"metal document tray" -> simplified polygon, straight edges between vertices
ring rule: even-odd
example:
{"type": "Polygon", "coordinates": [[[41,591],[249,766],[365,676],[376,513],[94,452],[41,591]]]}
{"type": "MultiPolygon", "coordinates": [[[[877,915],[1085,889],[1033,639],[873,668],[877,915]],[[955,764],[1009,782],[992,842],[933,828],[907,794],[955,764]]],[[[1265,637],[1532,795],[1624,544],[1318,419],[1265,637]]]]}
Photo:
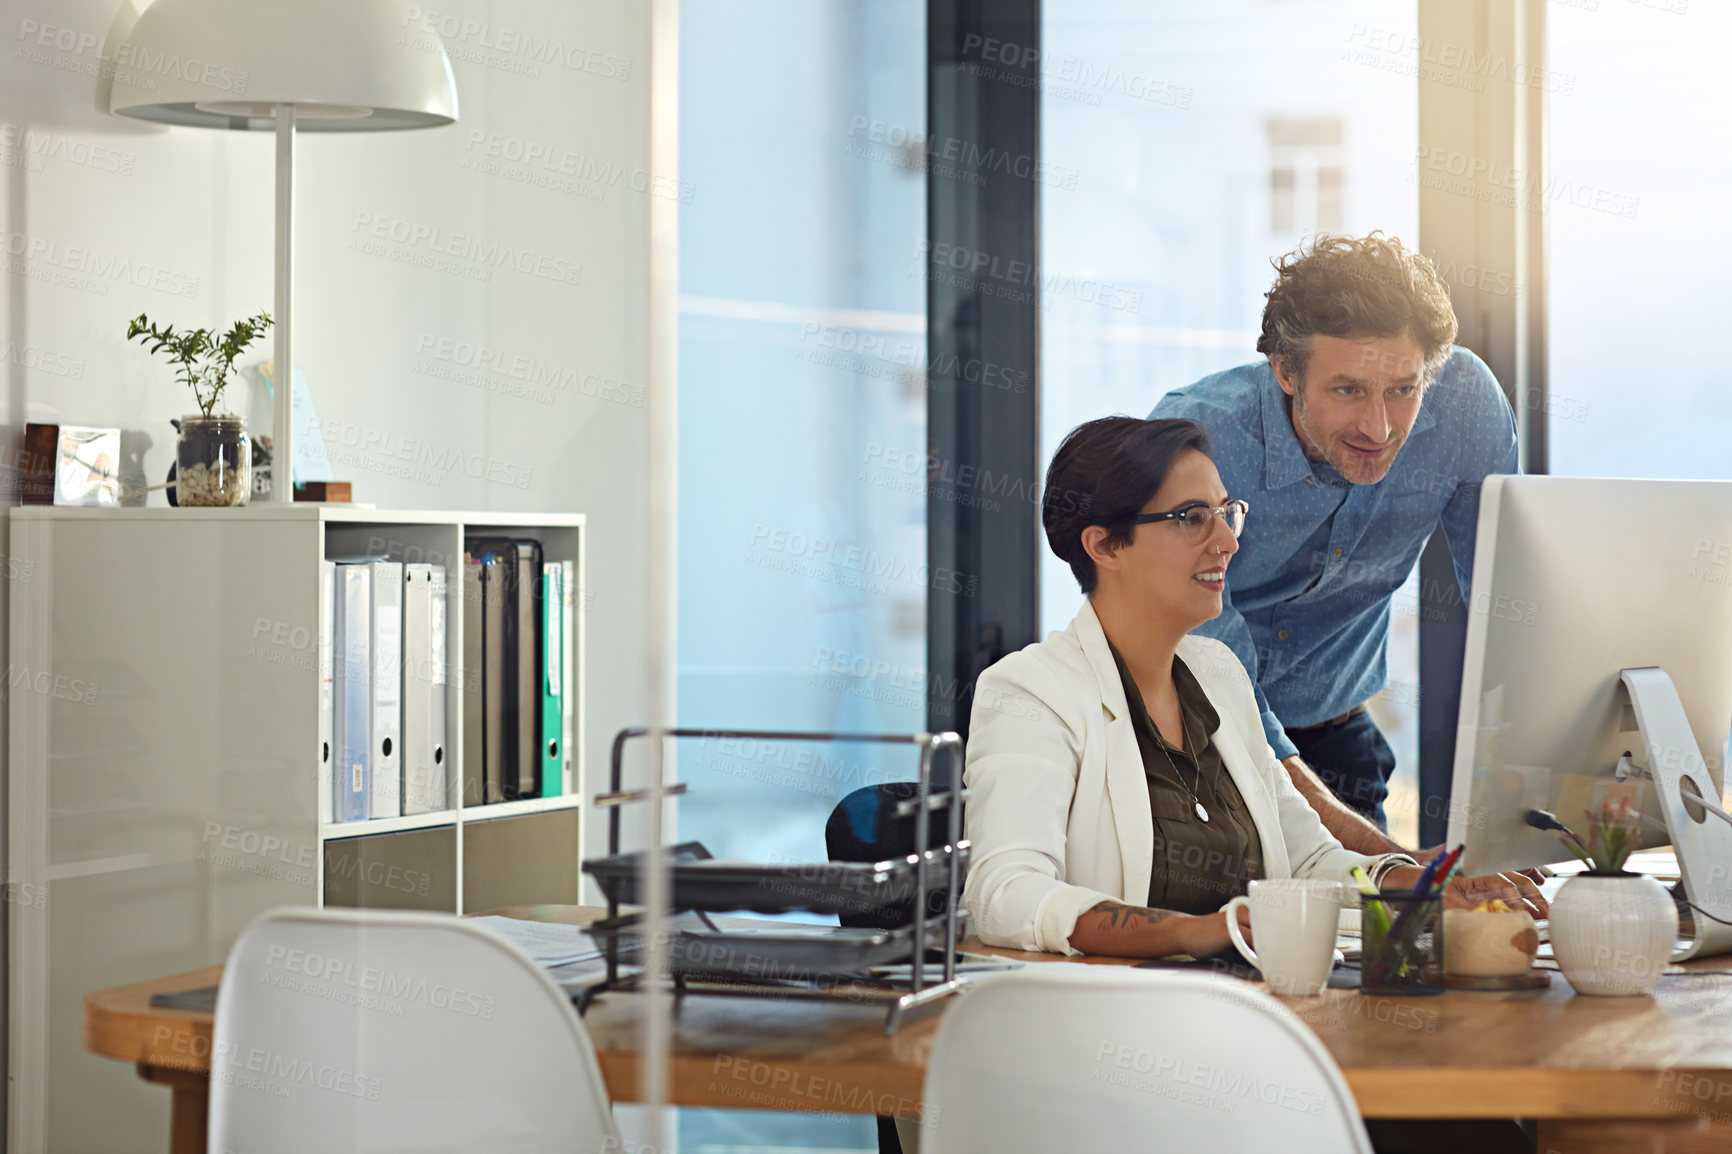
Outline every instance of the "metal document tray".
{"type": "MultiPolygon", "coordinates": [[[[891,930],[791,924],[750,929],[682,929],[668,940],[668,972],[681,978],[746,980],[756,982],[789,982],[822,986],[870,979],[873,967],[909,962],[913,951],[913,925],[891,930]]],[[[627,948],[638,945],[636,925],[622,925],[609,929],[592,926],[590,931],[600,938],[612,938],[627,948]]],[[[931,919],[926,930],[935,937],[942,927],[935,924],[943,919],[931,919]]]]}
{"type": "MultiPolygon", "coordinates": [[[[803,911],[826,914],[863,913],[912,902],[917,892],[916,855],[873,863],[833,862],[762,864],[715,859],[701,843],[689,842],[670,847],[671,909],[680,910],[723,911],[744,910],[760,913],[803,911]]],[[[582,866],[612,903],[641,904],[639,878],[644,855],[640,852],[590,860],[582,866]]],[[[925,856],[925,884],[928,892],[943,892],[948,886],[949,846],[928,850],[925,856]]],[[[957,845],[959,873],[966,869],[968,854],[966,841],[957,845]]]]}

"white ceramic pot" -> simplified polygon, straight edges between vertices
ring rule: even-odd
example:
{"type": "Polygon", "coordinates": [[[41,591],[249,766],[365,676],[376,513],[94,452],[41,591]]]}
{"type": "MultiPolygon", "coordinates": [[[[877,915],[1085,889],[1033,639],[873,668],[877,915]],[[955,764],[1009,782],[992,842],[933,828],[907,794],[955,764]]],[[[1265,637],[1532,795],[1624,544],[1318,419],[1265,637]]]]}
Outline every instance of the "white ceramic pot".
{"type": "Polygon", "coordinates": [[[1676,907],[1668,892],[1651,878],[1636,874],[1608,875],[1581,874],[1564,883],[1550,907],[1550,938],[1559,967],[1577,993],[1588,995],[1639,995],[1649,993],[1670,959],[1679,929],[1676,907]]]}

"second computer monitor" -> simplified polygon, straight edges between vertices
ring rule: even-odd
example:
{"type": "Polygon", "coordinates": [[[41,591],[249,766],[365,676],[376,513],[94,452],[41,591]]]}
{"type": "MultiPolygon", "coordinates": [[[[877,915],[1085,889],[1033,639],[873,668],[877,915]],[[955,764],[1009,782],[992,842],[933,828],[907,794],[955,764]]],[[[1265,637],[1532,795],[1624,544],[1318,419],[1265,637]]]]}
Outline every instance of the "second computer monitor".
{"type": "MultiPolygon", "coordinates": [[[[1470,875],[1570,860],[1558,837],[1527,825],[1528,810],[1545,809],[1586,837],[1586,811],[1602,796],[1625,749],[1645,764],[1640,734],[1619,674],[1625,668],[1660,667],[1676,686],[1715,798],[1720,795],[1732,705],[1732,483],[1492,475],[1484,482],[1476,544],[1450,809],[1449,842],[1467,844],[1463,867],[1470,875]]],[[[1640,846],[1666,845],[1670,841],[1652,780],[1638,778],[1637,808],[1644,814],[1640,846]]]]}

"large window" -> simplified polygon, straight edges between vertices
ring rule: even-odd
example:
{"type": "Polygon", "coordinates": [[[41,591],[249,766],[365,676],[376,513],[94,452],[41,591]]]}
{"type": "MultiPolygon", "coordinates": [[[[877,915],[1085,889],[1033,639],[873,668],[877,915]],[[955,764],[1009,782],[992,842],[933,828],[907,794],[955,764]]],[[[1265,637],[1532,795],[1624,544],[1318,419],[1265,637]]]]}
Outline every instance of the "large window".
{"type": "MultiPolygon", "coordinates": [[[[925,121],[925,22],[920,0],[687,0],[681,7],[680,415],[678,717],[683,726],[913,733],[925,728],[925,281],[919,274],[925,231],[925,176],[919,142],[925,121]]],[[[692,792],[677,803],[680,840],[700,840],[716,855],[765,861],[825,859],[824,822],[839,798],[859,785],[914,776],[913,755],[870,747],[705,740],[680,743],[679,767],[692,792]]],[[[722,1111],[683,1111],[679,1127],[683,1149],[874,1149],[872,1118],[722,1111]]]]}
{"type": "MultiPolygon", "coordinates": [[[[844,3],[699,1],[682,5],[681,176],[691,195],[681,214],[679,718],[685,726],[916,732],[924,726],[924,283],[913,272],[924,237],[924,172],[908,145],[924,125],[924,9],[912,0],[844,3]]],[[[835,800],[879,771],[853,746],[780,750],[703,741],[682,747],[680,767],[693,792],[680,806],[680,833],[728,856],[824,858],[823,823],[835,800]]]]}
{"type": "Polygon", "coordinates": [[[1560,474],[1673,478],[1724,478],[1732,427],[1720,341],[1726,269],[1732,260],[1732,229],[1726,226],[1725,190],[1732,181],[1732,155],[1704,131],[1724,102],[1721,51],[1732,31],[1732,6],[1684,0],[1601,0],[1596,4],[1548,6],[1548,67],[1560,84],[1548,97],[1550,168],[1546,181],[1524,180],[1535,209],[1543,196],[1548,228],[1549,396],[1550,471],[1560,474]]]}
{"type": "MultiPolygon", "coordinates": [[[[1042,150],[1048,167],[1077,174],[1072,184],[1045,188],[1040,215],[1043,310],[1040,419],[1043,463],[1075,424],[1111,413],[1147,414],[1165,391],[1257,357],[1254,347],[1272,260],[1315,232],[1382,230],[1417,245],[1415,5],[1377,0],[1325,3],[1236,0],[1205,5],[1185,0],[1048,0],[1043,12],[1042,150]]],[[[1394,836],[1413,839],[1417,830],[1417,585],[1395,601],[1389,648],[1390,689],[1372,704],[1400,762],[1388,807],[1394,836]]],[[[1062,630],[1081,603],[1076,583],[1062,561],[1042,553],[1041,627],[1062,630]]]]}

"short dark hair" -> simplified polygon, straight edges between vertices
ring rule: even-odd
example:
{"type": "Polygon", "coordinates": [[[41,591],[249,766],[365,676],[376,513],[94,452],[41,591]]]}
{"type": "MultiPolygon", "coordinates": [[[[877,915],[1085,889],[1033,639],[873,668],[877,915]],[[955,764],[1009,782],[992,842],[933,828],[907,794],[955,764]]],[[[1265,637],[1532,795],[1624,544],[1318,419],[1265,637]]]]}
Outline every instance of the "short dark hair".
{"type": "Polygon", "coordinates": [[[1302,382],[1315,335],[1343,338],[1410,336],[1420,347],[1425,361],[1424,382],[1429,383],[1448,356],[1459,329],[1446,287],[1429,258],[1405,249],[1399,240],[1376,231],[1363,238],[1324,234],[1273,262],[1278,277],[1267,295],[1256,351],[1282,360],[1289,372],[1302,382]]]}
{"type": "Polygon", "coordinates": [[[1202,425],[1187,419],[1140,419],[1122,415],[1097,419],[1074,428],[1059,446],[1048,469],[1042,503],[1042,522],[1051,550],[1069,565],[1085,596],[1095,591],[1097,568],[1080,542],[1083,530],[1096,524],[1109,530],[1106,545],[1128,545],[1134,527],[1131,522],[1163,484],[1177,455],[1188,448],[1208,454],[1208,438],[1202,425]]]}

